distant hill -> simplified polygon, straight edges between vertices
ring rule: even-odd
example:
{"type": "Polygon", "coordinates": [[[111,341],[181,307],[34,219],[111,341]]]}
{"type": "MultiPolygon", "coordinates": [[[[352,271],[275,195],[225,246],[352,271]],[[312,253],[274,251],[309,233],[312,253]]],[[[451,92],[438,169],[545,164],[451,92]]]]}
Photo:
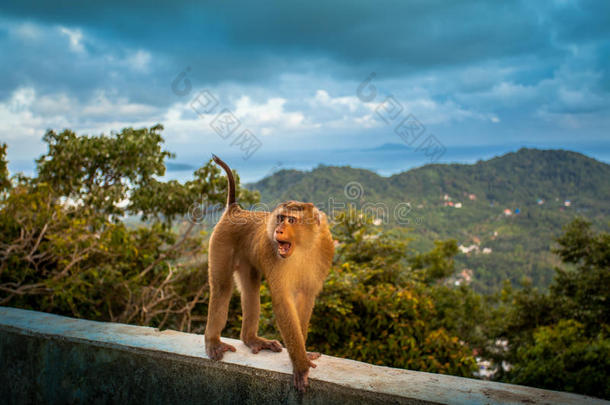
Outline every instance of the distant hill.
{"type": "MultiPolygon", "coordinates": [[[[599,228],[607,229],[610,210],[610,166],[581,154],[563,150],[524,149],[475,164],[432,164],[387,177],[382,177],[371,171],[349,167],[319,166],[310,172],[283,170],[246,187],[260,191],[262,202],[271,204],[290,199],[314,202],[318,206],[328,212],[332,207],[339,208],[346,203],[353,203],[360,207],[376,207],[385,213],[384,226],[389,227],[400,225],[410,227],[417,237],[413,247],[424,249],[431,246],[433,239],[455,238],[465,248],[475,245],[471,252],[457,256],[458,271],[464,268],[472,269],[475,286],[482,290],[496,289],[505,278],[517,282],[526,276],[535,284],[545,288],[551,280],[556,259],[550,251],[554,237],[560,234],[562,226],[576,216],[583,216],[594,222],[599,228]]],[[[391,148],[395,145],[383,145],[382,148],[391,148]]]]}

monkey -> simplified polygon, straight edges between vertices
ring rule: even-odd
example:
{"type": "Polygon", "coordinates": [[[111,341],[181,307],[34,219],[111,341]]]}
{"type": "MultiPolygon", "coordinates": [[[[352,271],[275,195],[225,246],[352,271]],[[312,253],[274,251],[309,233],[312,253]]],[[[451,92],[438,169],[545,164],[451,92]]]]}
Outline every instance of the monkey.
{"type": "Polygon", "coordinates": [[[281,353],[282,345],[276,340],[269,340],[258,336],[260,309],[260,286],[263,275],[269,286],[272,302],[272,308],[280,334],[289,354],[293,368],[293,384],[299,392],[304,393],[308,385],[309,368],[317,365],[311,361],[320,357],[320,353],[307,353],[305,344],[315,299],[322,289],[323,283],[330,270],[334,254],[334,245],[326,216],[311,203],[289,201],[279,204],[272,212],[243,210],[237,203],[235,197],[235,184],[232,172],[228,165],[214,154],[213,161],[224,169],[228,180],[228,191],[226,208],[210,236],[208,255],[208,276],[210,292],[205,338],[206,354],[213,360],[221,360],[227,351],[236,352],[235,347],[219,340],[227,320],[234,279],[241,294],[242,322],[240,338],[255,354],[264,349],[281,353]]]}

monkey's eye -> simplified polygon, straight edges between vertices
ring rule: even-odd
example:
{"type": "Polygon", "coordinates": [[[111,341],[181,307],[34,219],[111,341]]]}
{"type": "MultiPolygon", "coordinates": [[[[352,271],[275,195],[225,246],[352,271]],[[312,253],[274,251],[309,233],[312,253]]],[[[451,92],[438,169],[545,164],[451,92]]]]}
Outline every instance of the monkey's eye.
{"type": "Polygon", "coordinates": [[[277,221],[278,223],[282,223],[284,221],[285,217],[284,215],[277,215],[277,221]]]}
{"type": "Polygon", "coordinates": [[[296,223],[296,218],[294,217],[288,217],[288,221],[291,225],[292,224],[296,223]]]}

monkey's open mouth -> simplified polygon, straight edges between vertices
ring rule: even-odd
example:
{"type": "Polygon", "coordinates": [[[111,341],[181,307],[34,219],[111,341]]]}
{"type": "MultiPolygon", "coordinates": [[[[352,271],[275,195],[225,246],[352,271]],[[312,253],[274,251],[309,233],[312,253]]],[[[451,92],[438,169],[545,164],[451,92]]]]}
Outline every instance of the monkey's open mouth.
{"type": "Polygon", "coordinates": [[[291,243],[287,241],[276,240],[278,244],[278,253],[284,258],[290,255],[292,247],[291,243]]]}

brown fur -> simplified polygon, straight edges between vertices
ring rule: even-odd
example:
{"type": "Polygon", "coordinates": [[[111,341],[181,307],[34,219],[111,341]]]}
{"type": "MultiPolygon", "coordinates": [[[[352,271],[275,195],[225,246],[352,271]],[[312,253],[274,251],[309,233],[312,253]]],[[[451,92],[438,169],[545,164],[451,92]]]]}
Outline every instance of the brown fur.
{"type": "MultiPolygon", "coordinates": [[[[309,322],[315,300],[329,271],[334,253],[334,246],[325,215],[311,204],[292,201],[281,204],[272,212],[257,212],[244,210],[230,200],[236,191],[229,189],[227,208],[211,235],[209,249],[209,280],[211,289],[207,324],[205,333],[206,351],[210,359],[221,360],[225,351],[235,351],[234,347],[220,341],[220,334],[226,323],[234,276],[240,289],[243,315],[241,339],[255,353],[263,349],[279,352],[282,348],[279,342],[268,340],[257,336],[260,311],[260,290],[261,276],[265,276],[270,288],[273,309],[282,338],[286,346],[293,365],[295,385],[299,391],[304,391],[308,383],[309,368],[317,366],[310,361],[320,356],[316,353],[307,353],[305,347],[309,322]],[[289,242],[289,249],[281,248],[278,240],[289,242]]],[[[214,160],[224,168],[231,180],[232,176],[229,167],[214,155],[214,160]]],[[[229,188],[234,187],[233,182],[229,181],[229,188]]]]}

